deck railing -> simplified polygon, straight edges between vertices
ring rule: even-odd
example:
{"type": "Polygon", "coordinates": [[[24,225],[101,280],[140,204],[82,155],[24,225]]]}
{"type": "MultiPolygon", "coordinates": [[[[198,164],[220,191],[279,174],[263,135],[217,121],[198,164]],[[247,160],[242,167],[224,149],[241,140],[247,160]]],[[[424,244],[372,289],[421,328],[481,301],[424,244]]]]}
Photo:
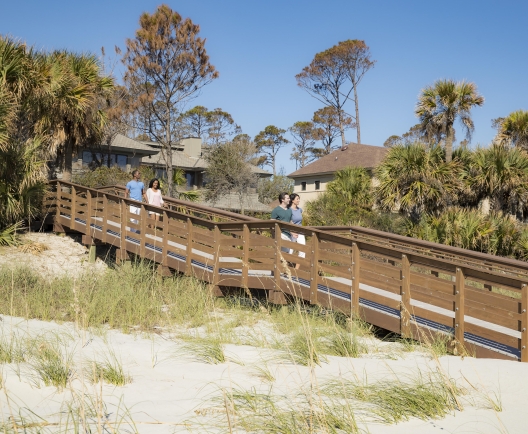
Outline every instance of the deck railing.
{"type": "Polygon", "coordinates": [[[234,287],[267,290],[270,302],[283,303],[290,297],[297,297],[311,303],[359,317],[370,323],[410,338],[421,339],[434,333],[452,334],[457,351],[467,351],[479,357],[489,357],[528,361],[527,338],[528,316],[528,263],[357,227],[340,227],[330,228],[300,227],[272,220],[246,219],[242,216],[182,201],[170,200],[171,209],[164,209],[127,199],[107,190],[92,189],[66,182],[54,182],[48,209],[53,213],[56,230],[71,230],[83,233],[86,245],[99,241],[117,247],[117,260],[124,260],[132,253],[159,263],[162,271],[176,270],[208,282],[218,295],[226,287],[234,287]],[[304,246],[280,238],[281,229],[304,234],[307,240],[304,246]],[[148,216],[148,211],[160,213],[162,220],[156,221],[148,216]],[[131,206],[140,208],[140,216],[130,213],[131,206]],[[304,259],[298,256],[299,251],[306,253],[304,259]],[[301,264],[299,269],[294,269],[293,264],[301,264]]]}

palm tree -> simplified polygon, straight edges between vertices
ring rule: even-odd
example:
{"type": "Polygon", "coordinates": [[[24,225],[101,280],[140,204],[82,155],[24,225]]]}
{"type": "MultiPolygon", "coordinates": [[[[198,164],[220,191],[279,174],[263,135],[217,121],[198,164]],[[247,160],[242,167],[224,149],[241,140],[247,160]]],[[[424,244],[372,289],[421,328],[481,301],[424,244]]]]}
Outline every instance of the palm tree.
{"type": "Polygon", "coordinates": [[[521,211],[521,208],[528,206],[528,186],[526,182],[528,175],[528,152],[518,148],[511,148],[494,142],[489,148],[478,148],[472,156],[467,181],[471,190],[481,198],[490,198],[492,210],[514,213],[521,211]]]}
{"type": "Polygon", "coordinates": [[[495,139],[499,144],[510,144],[524,149],[528,149],[528,111],[523,110],[519,110],[509,114],[509,115],[500,122],[498,133],[495,139]]]}
{"type": "Polygon", "coordinates": [[[371,187],[372,183],[371,178],[366,169],[359,167],[347,167],[336,172],[334,180],[328,183],[327,191],[331,194],[339,197],[349,205],[358,206],[364,208],[370,208],[372,204],[371,187]]]}
{"type": "Polygon", "coordinates": [[[380,208],[387,211],[398,210],[410,217],[414,221],[418,221],[424,213],[437,213],[455,202],[458,191],[461,185],[460,174],[461,165],[459,161],[446,162],[444,150],[437,146],[430,148],[420,142],[408,145],[399,145],[391,148],[384,160],[377,168],[375,174],[379,184],[375,187],[375,195],[380,208]]]}
{"type": "Polygon", "coordinates": [[[421,126],[423,132],[427,132],[429,136],[435,136],[439,142],[440,138],[445,138],[446,159],[447,163],[451,161],[453,151],[452,147],[455,133],[454,124],[458,117],[467,136],[469,140],[474,129],[474,125],[470,115],[471,109],[475,106],[481,106],[484,102],[484,98],[478,94],[477,88],[474,83],[462,81],[458,82],[451,80],[437,80],[433,86],[428,86],[421,91],[415,111],[416,116],[420,118],[421,126]]]}
{"type": "Polygon", "coordinates": [[[101,76],[101,68],[95,56],[86,54],[79,54],[62,51],[55,51],[47,59],[51,92],[44,105],[43,110],[44,115],[40,121],[40,130],[51,135],[52,139],[52,144],[62,152],[63,176],[64,181],[71,181],[73,153],[78,146],[97,143],[100,139],[106,120],[105,112],[99,108],[99,99],[109,96],[114,87],[113,78],[101,76]]]}

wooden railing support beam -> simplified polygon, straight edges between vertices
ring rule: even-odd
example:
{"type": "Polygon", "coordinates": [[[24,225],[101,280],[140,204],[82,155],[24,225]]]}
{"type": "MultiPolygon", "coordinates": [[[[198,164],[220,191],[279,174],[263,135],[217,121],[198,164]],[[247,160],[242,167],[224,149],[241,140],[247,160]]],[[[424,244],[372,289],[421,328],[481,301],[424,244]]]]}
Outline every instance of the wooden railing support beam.
{"type": "Polygon", "coordinates": [[[351,298],[350,315],[354,318],[359,316],[359,305],[360,283],[360,251],[357,243],[352,243],[352,262],[350,270],[351,270],[351,298]]]}
{"type": "Polygon", "coordinates": [[[465,305],[465,276],[462,268],[456,267],[455,284],[455,312],[454,325],[456,344],[460,353],[464,352],[464,339],[465,323],[464,319],[465,311],[464,307],[465,305]]]}
{"type": "Polygon", "coordinates": [[[192,243],[193,231],[193,226],[191,218],[187,218],[187,237],[186,256],[186,260],[185,275],[189,276],[193,276],[192,261],[192,249],[193,241],[192,243]]]}
{"type": "Polygon", "coordinates": [[[404,254],[402,257],[401,284],[400,289],[401,300],[400,307],[400,324],[401,336],[404,338],[408,338],[412,337],[410,319],[411,321],[411,311],[410,274],[410,263],[408,257],[404,254]]]}
{"type": "Polygon", "coordinates": [[[521,362],[528,362],[528,288],[527,284],[522,284],[521,291],[521,337],[520,341],[521,357],[521,362]]]}
{"type": "Polygon", "coordinates": [[[310,304],[318,304],[318,281],[319,259],[319,241],[318,234],[312,231],[311,240],[311,256],[310,285],[310,304]]]}

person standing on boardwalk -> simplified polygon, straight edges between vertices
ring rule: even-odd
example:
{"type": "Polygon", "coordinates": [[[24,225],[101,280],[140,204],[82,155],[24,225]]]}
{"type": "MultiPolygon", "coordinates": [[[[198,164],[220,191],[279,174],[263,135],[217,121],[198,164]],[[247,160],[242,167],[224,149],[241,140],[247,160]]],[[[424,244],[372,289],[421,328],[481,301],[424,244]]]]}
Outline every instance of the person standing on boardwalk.
{"type": "MultiPolygon", "coordinates": [[[[290,202],[289,207],[292,211],[292,223],[296,225],[302,226],[302,216],[303,210],[299,207],[300,201],[300,196],[293,192],[290,196],[290,202]]],[[[306,245],[306,240],[304,234],[291,232],[291,241],[299,244],[306,245]]],[[[305,253],[299,250],[298,256],[301,258],[305,258],[305,253]]],[[[300,264],[296,264],[296,269],[300,269],[300,264]]],[[[289,253],[293,255],[293,249],[290,249],[289,253]]]]}
{"type": "MultiPolygon", "coordinates": [[[[147,197],[147,202],[151,205],[157,206],[159,207],[164,206],[164,202],[162,196],[160,188],[159,179],[155,178],[150,181],[148,189],[146,193],[147,197]]],[[[159,221],[160,215],[159,213],[152,211],[147,212],[151,218],[153,216],[156,221],[159,221]]]]}
{"type": "MultiPolygon", "coordinates": [[[[141,174],[138,169],[132,172],[133,179],[127,183],[126,188],[126,198],[131,199],[137,201],[141,203],[144,199],[148,202],[145,192],[145,188],[144,183],[140,181],[141,174]]],[[[130,205],[130,213],[133,214],[139,215],[141,210],[140,206],[130,205]]],[[[132,223],[138,224],[138,219],[131,219],[132,223]]],[[[139,231],[134,229],[130,229],[133,232],[139,233],[139,231]]]]}
{"type": "MultiPolygon", "coordinates": [[[[271,215],[271,219],[273,219],[287,223],[291,223],[292,219],[292,210],[288,206],[290,202],[290,198],[288,193],[284,192],[279,194],[279,205],[272,211],[271,215]]],[[[286,228],[281,228],[281,239],[291,241],[291,236],[290,231],[286,228]]],[[[288,254],[290,249],[282,247],[280,250],[288,254]]]]}

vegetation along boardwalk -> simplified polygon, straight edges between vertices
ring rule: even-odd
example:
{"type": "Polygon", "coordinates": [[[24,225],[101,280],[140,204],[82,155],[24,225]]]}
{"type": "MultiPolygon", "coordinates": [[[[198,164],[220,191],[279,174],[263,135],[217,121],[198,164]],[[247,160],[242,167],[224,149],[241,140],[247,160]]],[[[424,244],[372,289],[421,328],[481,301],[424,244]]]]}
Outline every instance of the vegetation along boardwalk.
{"type": "Polygon", "coordinates": [[[280,229],[285,226],[294,229],[293,225],[271,220],[262,220],[167,198],[168,210],[141,203],[141,216],[129,214],[129,206],[139,203],[123,198],[123,188],[92,189],[69,183],[54,181],[52,195],[46,204],[57,231],[71,230],[82,233],[85,244],[105,243],[117,247],[117,261],[126,260],[130,252],[158,263],[162,273],[182,272],[210,283],[213,291],[219,295],[229,287],[266,290],[270,303],[285,303],[292,297],[359,317],[370,323],[410,338],[422,340],[433,333],[448,333],[454,335],[453,348],[457,353],[466,352],[481,357],[491,357],[528,362],[528,286],[528,263],[357,227],[295,227],[295,231],[306,235],[307,242],[305,246],[280,239],[280,229]],[[162,214],[161,222],[146,218],[149,210],[162,214]],[[305,259],[297,256],[297,250],[305,251],[305,259]],[[300,263],[300,269],[295,269],[290,263],[300,263]],[[293,255],[280,249],[294,249],[293,255]]]}

